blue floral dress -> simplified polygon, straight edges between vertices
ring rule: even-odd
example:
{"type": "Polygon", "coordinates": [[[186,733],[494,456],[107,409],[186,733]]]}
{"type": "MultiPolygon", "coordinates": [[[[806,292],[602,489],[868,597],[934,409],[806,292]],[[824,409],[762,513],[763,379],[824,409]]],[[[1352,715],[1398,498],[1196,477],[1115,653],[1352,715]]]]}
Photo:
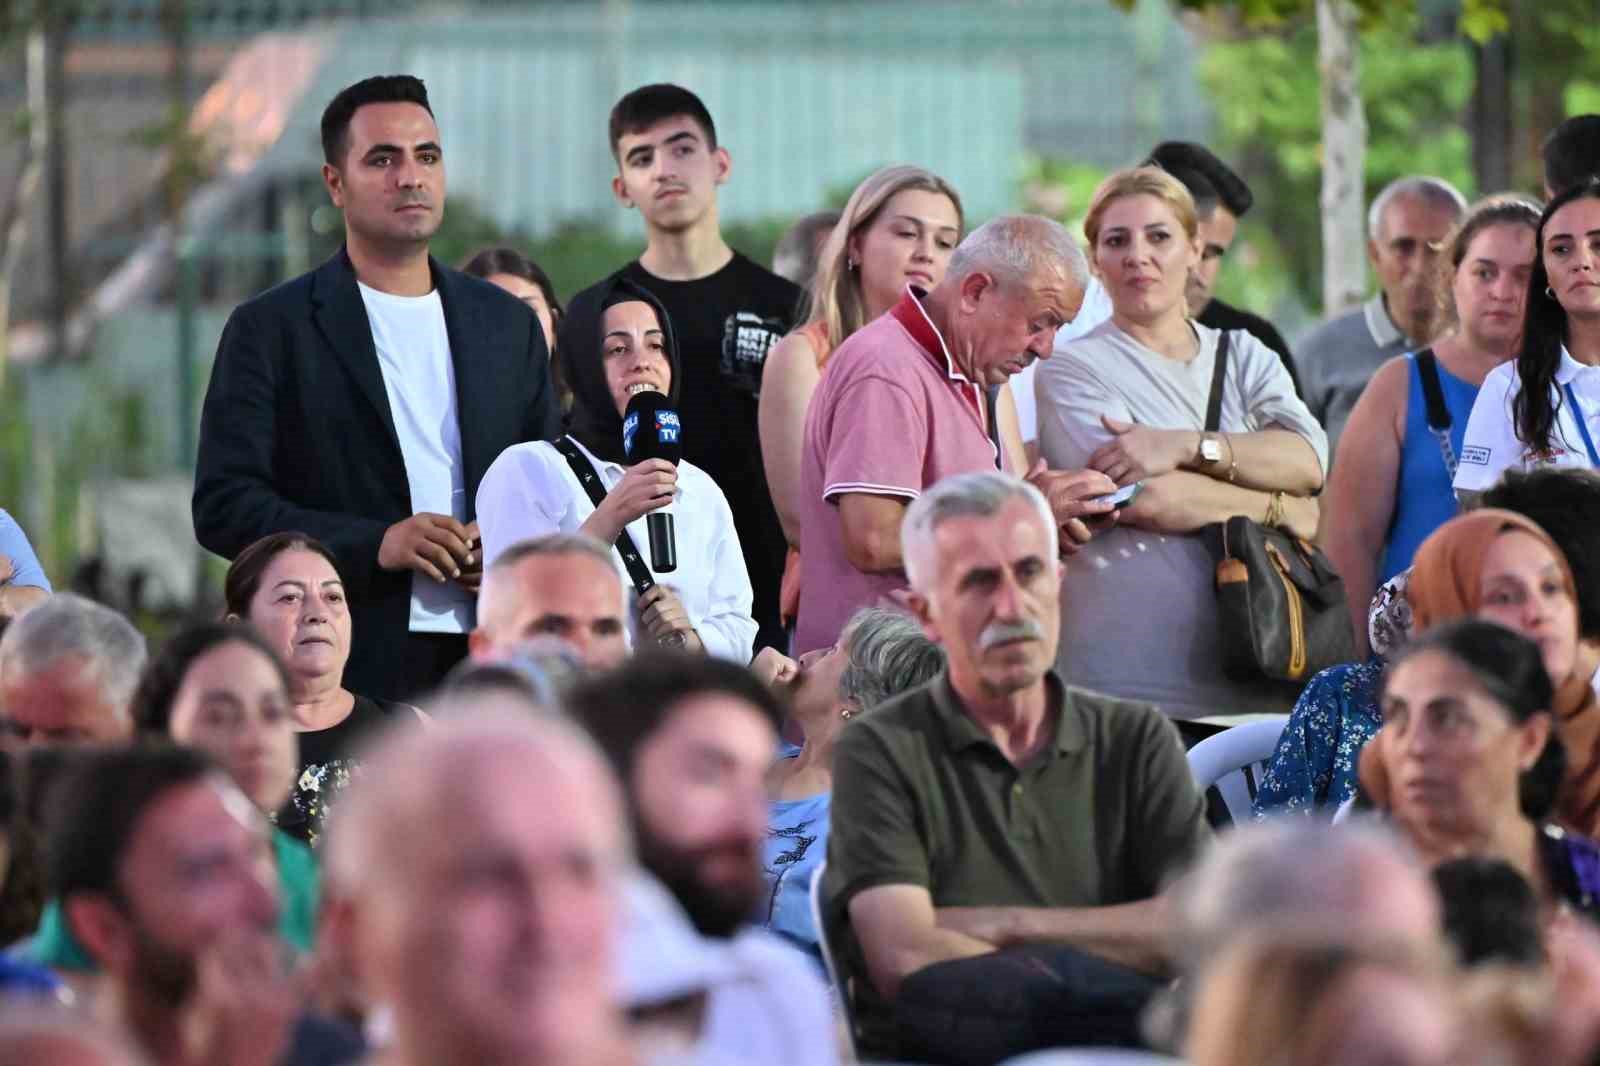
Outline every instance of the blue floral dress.
{"type": "Polygon", "coordinates": [[[1266,762],[1254,802],[1254,814],[1259,818],[1289,813],[1311,815],[1325,808],[1328,815],[1356,793],[1358,754],[1383,723],[1377,701],[1385,664],[1376,658],[1363,663],[1340,664],[1322,671],[1309,682],[1294,706],[1274,754],[1266,762]]]}

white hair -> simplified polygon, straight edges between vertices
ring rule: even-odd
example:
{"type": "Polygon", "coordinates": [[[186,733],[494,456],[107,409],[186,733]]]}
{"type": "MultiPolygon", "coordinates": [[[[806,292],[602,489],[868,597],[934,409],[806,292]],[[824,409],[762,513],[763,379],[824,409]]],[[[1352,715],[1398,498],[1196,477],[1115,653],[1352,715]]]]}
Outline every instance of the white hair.
{"type": "Polygon", "coordinates": [[[604,564],[617,581],[622,617],[627,619],[632,603],[632,584],[619,568],[612,550],[597,539],[581,533],[555,533],[516,541],[504,549],[486,566],[479,593],[478,611],[480,628],[484,619],[496,613],[501,600],[520,596],[520,589],[510,577],[511,571],[528,558],[568,555],[586,555],[604,564]]]}
{"type": "Polygon", "coordinates": [[[119,612],[70,592],[54,595],[14,620],[0,639],[0,676],[17,669],[27,674],[42,672],[69,655],[84,657],[98,679],[106,705],[126,711],[147,661],[146,638],[119,612]]]}
{"type": "Polygon", "coordinates": [[[1003,284],[1022,283],[1047,270],[1058,271],[1080,288],[1087,287],[1090,275],[1087,259],[1078,243],[1063,226],[1051,219],[1034,215],[1013,215],[994,218],[972,231],[953,252],[946,273],[948,279],[957,280],[979,271],[992,274],[1003,284]]]}
{"type": "Polygon", "coordinates": [[[922,493],[908,508],[901,527],[902,555],[909,582],[913,588],[924,591],[932,575],[927,572],[925,555],[931,547],[937,528],[948,519],[968,516],[991,517],[1013,499],[1024,499],[1035,509],[1048,532],[1048,558],[1055,559],[1059,549],[1057,524],[1047,500],[1034,486],[1017,478],[994,471],[981,471],[944,478],[922,493]]]}
{"type": "Polygon", "coordinates": [[[1390,205],[1399,199],[1421,200],[1432,206],[1449,212],[1457,220],[1467,211],[1467,202],[1461,193],[1445,179],[1429,176],[1407,176],[1395,180],[1384,187],[1370,205],[1367,221],[1369,239],[1378,241],[1384,215],[1390,205]]]}

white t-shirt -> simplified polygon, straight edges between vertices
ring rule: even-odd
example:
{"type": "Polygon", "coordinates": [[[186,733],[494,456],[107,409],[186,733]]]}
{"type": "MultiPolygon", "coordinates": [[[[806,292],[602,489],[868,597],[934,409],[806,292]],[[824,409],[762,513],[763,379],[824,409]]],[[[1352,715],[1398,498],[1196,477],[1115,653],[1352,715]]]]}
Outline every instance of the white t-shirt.
{"type": "MultiPolygon", "coordinates": [[[[1053,341],[1052,358],[1058,357],[1067,344],[1084,336],[1112,316],[1112,306],[1105,288],[1097,278],[1091,278],[1078,314],[1073,320],[1060,327],[1053,341]]],[[[1038,434],[1035,376],[1037,363],[1033,363],[1009,380],[1014,397],[1022,442],[1027,443],[1037,440],[1038,434]]]]}
{"type": "MultiPolygon", "coordinates": [[[[673,572],[653,575],[677,595],[708,653],[745,665],[750,661],[758,627],[752,615],[753,592],[727,498],[708,474],[688,461],[680,461],[672,513],[678,566],[673,572]]],[[[479,486],[476,502],[486,566],[509,546],[521,540],[557,532],[576,533],[595,508],[564,456],[550,442],[519,443],[505,450],[490,467],[479,486]]],[[[579,443],[608,493],[623,479],[624,466],[599,459],[579,443]]],[[[640,516],[626,527],[647,566],[651,565],[646,517],[640,516]]],[[[636,645],[639,621],[636,611],[629,614],[636,645]]],[[[611,551],[619,572],[625,573],[620,552],[611,551]]]]}
{"type": "Polygon", "coordinates": [[[1586,468],[1593,466],[1579,426],[1578,415],[1566,397],[1565,388],[1569,383],[1581,409],[1583,420],[1592,440],[1600,443],[1600,367],[1587,366],[1574,360],[1563,345],[1551,394],[1558,407],[1552,449],[1543,455],[1517,437],[1513,402],[1522,388],[1514,360],[1497,366],[1485,379],[1468,420],[1454,486],[1457,491],[1480,492],[1492,487],[1507,469],[1527,470],[1543,466],[1586,468]]]}
{"type": "MultiPolygon", "coordinates": [[[[412,513],[448,514],[465,523],[467,508],[453,365],[442,304],[437,290],[419,298],[388,294],[358,283],[366,310],[407,475],[412,513]]],[[[409,629],[414,632],[467,633],[473,626],[475,604],[470,594],[455,583],[440,583],[419,573],[413,573],[409,629]]]]}

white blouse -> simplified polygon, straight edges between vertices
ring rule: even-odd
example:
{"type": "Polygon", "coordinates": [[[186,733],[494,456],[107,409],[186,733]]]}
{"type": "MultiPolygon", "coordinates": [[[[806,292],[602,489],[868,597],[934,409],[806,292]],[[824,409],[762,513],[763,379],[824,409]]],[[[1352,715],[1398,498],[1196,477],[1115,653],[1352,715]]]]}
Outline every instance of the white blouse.
{"type": "MultiPolygon", "coordinates": [[[[653,576],[677,595],[708,653],[747,665],[758,628],[752,614],[753,593],[730,508],[722,491],[706,472],[686,461],[680,462],[672,511],[678,564],[673,572],[653,576]]],[[[475,502],[486,566],[512,543],[553,533],[576,533],[595,509],[565,457],[549,442],[520,443],[507,449],[491,464],[480,485],[475,502]]],[[[608,493],[623,479],[625,466],[597,458],[579,443],[579,450],[591,461],[608,493]]],[[[651,564],[646,518],[641,516],[626,527],[647,567],[651,564]]],[[[636,611],[630,613],[630,628],[637,643],[641,626],[636,611]]],[[[613,559],[626,580],[621,554],[612,548],[613,559]]]]}
{"type": "Polygon", "coordinates": [[[1600,368],[1577,363],[1563,345],[1552,388],[1552,400],[1557,406],[1557,415],[1553,428],[1555,440],[1547,452],[1530,446],[1518,438],[1513,403],[1521,388],[1515,360],[1496,366],[1484,380],[1468,420],[1454,486],[1457,491],[1480,492],[1493,486],[1507,469],[1528,470],[1543,466],[1588,468],[1592,465],[1579,423],[1580,413],[1573,411],[1565,390],[1569,384],[1582,410],[1583,427],[1600,448],[1600,368]]]}

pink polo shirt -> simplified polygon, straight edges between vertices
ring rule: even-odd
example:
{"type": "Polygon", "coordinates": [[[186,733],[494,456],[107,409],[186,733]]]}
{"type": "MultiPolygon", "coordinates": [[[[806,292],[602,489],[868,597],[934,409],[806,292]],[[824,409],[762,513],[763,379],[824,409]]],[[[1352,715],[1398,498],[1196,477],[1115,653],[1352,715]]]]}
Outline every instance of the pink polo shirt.
{"type": "Polygon", "coordinates": [[[914,290],[908,289],[898,305],[848,338],[833,354],[807,409],[801,484],[801,593],[793,653],[831,646],[854,611],[878,603],[907,584],[903,572],[868,574],[854,569],[845,554],[837,497],[854,493],[915,499],[925,488],[950,475],[998,468],[997,450],[986,433],[984,391],[959,371],[914,290]]]}

